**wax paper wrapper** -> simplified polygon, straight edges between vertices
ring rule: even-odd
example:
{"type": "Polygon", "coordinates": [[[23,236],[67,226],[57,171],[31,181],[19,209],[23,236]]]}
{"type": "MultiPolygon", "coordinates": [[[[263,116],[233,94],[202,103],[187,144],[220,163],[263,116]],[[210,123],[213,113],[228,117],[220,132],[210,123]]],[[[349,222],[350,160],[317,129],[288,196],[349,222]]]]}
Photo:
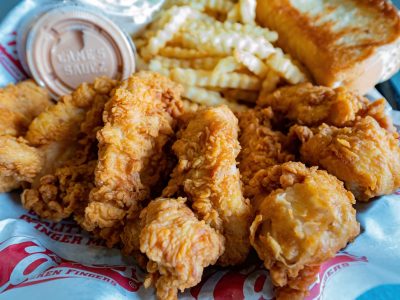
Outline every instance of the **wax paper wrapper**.
{"type": "MultiPolygon", "coordinates": [[[[70,220],[54,223],[42,220],[36,215],[23,209],[19,199],[19,193],[0,194],[0,299],[59,299],[155,299],[154,288],[144,289],[143,284],[145,273],[135,263],[132,258],[121,256],[119,249],[108,249],[100,241],[93,238],[70,220]]],[[[322,265],[317,281],[310,288],[310,294],[306,299],[400,299],[400,193],[378,198],[367,204],[357,204],[357,216],[362,228],[360,236],[334,258],[322,265]]],[[[179,295],[180,299],[273,299],[274,295],[268,272],[260,262],[237,269],[207,268],[200,284],[179,295]]],[[[15,30],[17,22],[33,5],[33,1],[25,1],[12,12],[0,27],[0,86],[24,79],[26,76],[17,58],[15,47],[15,30]]],[[[388,108],[388,114],[392,115],[396,124],[400,124],[399,113],[388,108]]],[[[373,90],[368,96],[372,100],[381,96],[373,90]]]]}

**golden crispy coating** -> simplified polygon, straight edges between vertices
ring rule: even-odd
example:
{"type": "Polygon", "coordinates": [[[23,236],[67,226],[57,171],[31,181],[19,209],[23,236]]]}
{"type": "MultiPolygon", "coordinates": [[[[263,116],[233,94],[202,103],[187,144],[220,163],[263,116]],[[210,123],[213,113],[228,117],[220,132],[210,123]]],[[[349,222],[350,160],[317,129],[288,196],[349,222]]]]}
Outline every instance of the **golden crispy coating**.
{"type": "MultiPolygon", "coordinates": [[[[61,123],[57,116],[57,110],[47,110],[32,128],[39,128],[45,134],[50,131],[54,124],[59,123],[56,127],[60,128],[59,133],[64,133],[46,140],[49,144],[43,146],[49,162],[42,172],[43,176],[39,177],[31,189],[26,189],[21,196],[22,202],[27,209],[34,210],[39,216],[56,221],[66,218],[73,214],[78,223],[82,221],[85,208],[88,202],[89,193],[94,186],[94,170],[97,163],[97,147],[96,132],[102,125],[102,115],[105,103],[109,98],[108,94],[117,82],[104,78],[100,78],[92,85],[83,85],[69,97],[64,98],[72,99],[67,106],[62,101],[52,108],[63,107],[69,107],[75,110],[76,106],[72,103],[86,103],[83,111],[83,119],[81,119],[80,113],[64,116],[65,123],[61,123]],[[68,131],[73,128],[68,137],[68,131]],[[53,159],[59,160],[54,164],[53,159]],[[80,123],[73,124],[73,120],[80,123]]],[[[40,139],[42,143],[46,139],[40,139]]]]}
{"type": "Polygon", "coordinates": [[[72,160],[61,167],[57,168],[54,174],[49,174],[40,178],[39,185],[37,189],[26,189],[21,196],[22,203],[25,208],[34,211],[41,217],[55,221],[59,221],[68,217],[72,214],[83,215],[86,206],[90,191],[94,186],[94,171],[97,161],[94,160],[80,164],[72,160]]]}
{"type": "Polygon", "coordinates": [[[28,121],[24,116],[19,113],[10,111],[9,109],[4,108],[0,108],[0,135],[18,136],[23,135],[29,125],[28,121]]]}
{"type": "MultiPolygon", "coordinates": [[[[39,147],[44,154],[45,159],[44,166],[33,186],[35,188],[38,186],[40,178],[45,175],[54,173],[56,169],[71,159],[80,148],[78,141],[82,132],[86,135],[90,134],[90,128],[81,128],[82,122],[86,121],[89,124],[93,123],[93,129],[101,123],[101,118],[97,123],[90,119],[99,104],[101,108],[109,98],[110,92],[118,82],[105,77],[96,78],[93,84],[82,83],[71,95],[64,96],[60,99],[57,105],[50,107],[40,114],[30,125],[26,137],[29,142],[34,145],[39,147]]],[[[95,134],[96,130],[91,133],[95,134]]]]}
{"type": "Polygon", "coordinates": [[[99,160],[95,172],[95,187],[91,192],[89,205],[86,209],[83,225],[85,229],[91,231],[98,228],[120,227],[125,221],[125,217],[132,218],[137,217],[141,207],[140,202],[150,198],[152,189],[158,185],[166,170],[170,167],[164,147],[174,136],[175,120],[182,113],[182,104],[180,99],[181,87],[161,75],[150,72],[140,72],[133,75],[114,91],[113,96],[106,105],[103,118],[105,125],[96,135],[99,142],[99,160]]]}
{"type": "MultiPolygon", "coordinates": [[[[121,233],[124,227],[120,226],[119,227],[115,227],[97,228],[92,232],[91,233],[96,237],[105,240],[107,247],[111,248],[112,247],[119,243],[121,239],[121,233]]],[[[75,215],[75,219],[82,228],[84,228],[84,226],[82,225],[85,220],[85,216],[84,214],[81,218],[77,218],[75,215]]]]}
{"type": "MultiPolygon", "coordinates": [[[[143,225],[139,217],[135,219],[127,220],[122,228],[117,228],[116,232],[119,232],[119,238],[121,242],[122,248],[122,253],[127,256],[133,256],[136,262],[142,269],[146,269],[148,261],[148,259],[146,255],[140,252],[140,236],[141,230],[143,225]]],[[[110,238],[107,238],[107,243],[109,243],[110,238]]],[[[108,228],[104,228],[103,231],[108,228]]]]}
{"type": "Polygon", "coordinates": [[[140,222],[139,218],[131,220],[130,220],[125,223],[122,231],[120,236],[123,247],[123,252],[125,255],[129,255],[135,253],[135,251],[138,251],[140,247],[139,238],[141,228],[140,226],[140,222]]]}
{"type": "Polygon", "coordinates": [[[240,132],[239,139],[242,149],[239,155],[238,159],[240,163],[239,167],[244,188],[244,197],[250,197],[254,196],[252,189],[249,185],[250,181],[258,171],[287,161],[294,160],[294,156],[284,149],[284,145],[288,142],[286,136],[280,132],[271,130],[270,120],[274,117],[271,108],[263,109],[250,109],[244,112],[238,113],[240,132]]]}
{"type": "Polygon", "coordinates": [[[172,199],[159,198],[151,202],[142,212],[140,217],[143,229],[140,234],[140,248],[141,252],[145,253],[149,259],[147,266],[147,270],[149,274],[144,283],[145,287],[152,285],[156,286],[158,299],[177,299],[177,292],[194,286],[200,282],[204,268],[215,263],[224,250],[223,242],[225,238],[203,221],[199,221],[191,210],[186,206],[184,198],[172,199]]]}
{"type": "Polygon", "coordinates": [[[270,106],[278,118],[287,120],[298,124],[310,126],[318,126],[324,123],[338,127],[349,126],[360,116],[370,115],[377,119],[381,126],[393,131],[393,126],[390,120],[384,113],[385,103],[383,99],[379,100],[374,103],[370,103],[368,99],[346,90],[343,88],[338,88],[334,89],[321,86],[314,86],[308,83],[298,85],[281,88],[271,94],[258,98],[258,105],[263,106],[270,106]]]}
{"type": "Polygon", "coordinates": [[[41,168],[43,158],[40,152],[36,148],[30,147],[24,139],[6,135],[0,135],[0,193],[7,192],[20,187],[22,182],[32,182],[34,178],[41,168]]]}
{"type": "Polygon", "coordinates": [[[53,142],[66,141],[71,141],[75,140],[80,131],[80,127],[86,116],[87,111],[92,107],[93,103],[100,102],[104,103],[104,99],[108,99],[110,91],[118,82],[105,77],[96,78],[93,84],[83,83],[70,95],[63,96],[55,106],[50,107],[43,112],[32,122],[26,135],[27,140],[32,144],[38,146],[49,144],[53,142]]]}
{"type": "Polygon", "coordinates": [[[281,300],[301,300],[305,299],[309,292],[309,288],[316,280],[318,274],[320,270],[320,265],[316,265],[312,266],[306,266],[301,270],[296,278],[290,278],[288,281],[286,286],[276,289],[276,299],[281,300]]]}
{"type": "Polygon", "coordinates": [[[24,135],[31,121],[45,109],[53,104],[47,91],[44,89],[38,86],[31,80],[27,80],[14,85],[10,85],[0,90],[0,135],[6,135],[19,136],[24,135]]]}
{"type": "MultiPolygon", "coordinates": [[[[377,100],[373,102],[370,102],[367,107],[360,111],[359,111],[357,119],[358,120],[361,118],[366,118],[364,117],[369,116],[373,118],[378,122],[380,126],[388,131],[393,132],[397,132],[397,130],[393,123],[392,119],[391,119],[386,111],[387,104],[386,100],[382,98],[377,100]]],[[[354,125],[354,121],[352,125],[353,126],[354,125]]]]}
{"type": "Polygon", "coordinates": [[[240,150],[238,139],[238,121],[227,106],[202,109],[192,118],[186,129],[182,131],[178,140],[173,144],[173,149],[179,160],[178,164],[172,174],[168,187],[164,190],[163,195],[168,197],[178,194],[183,191],[191,201],[192,207],[199,217],[214,228],[220,231],[226,237],[226,251],[218,262],[222,265],[232,265],[242,263],[246,258],[250,247],[248,239],[248,229],[250,224],[251,210],[248,200],[245,200],[242,194],[239,170],[236,165],[236,158],[240,150]]]}
{"type": "Polygon", "coordinates": [[[83,108],[77,107],[73,104],[68,102],[63,102],[72,96],[65,96],[54,106],[50,107],[36,118],[31,124],[27,133],[26,137],[31,144],[38,146],[49,144],[55,141],[74,140],[79,132],[81,123],[85,116],[86,110],[83,108]]]}
{"type": "Polygon", "coordinates": [[[332,257],[350,241],[358,235],[360,229],[355,216],[356,212],[351,205],[355,203],[354,195],[343,188],[343,183],[333,176],[324,171],[319,170],[315,167],[308,169],[302,163],[294,162],[290,162],[270,168],[265,174],[265,184],[272,186],[281,186],[261,200],[256,210],[256,216],[251,226],[251,243],[270,272],[273,284],[279,287],[283,287],[286,292],[306,293],[307,287],[302,282],[311,283],[310,275],[317,273],[312,269],[332,257]]]}
{"type": "Polygon", "coordinates": [[[53,105],[46,90],[39,87],[33,81],[29,80],[14,85],[10,85],[0,90],[0,136],[1,140],[0,151],[0,192],[8,192],[21,186],[22,182],[32,182],[37,173],[40,171],[44,160],[38,150],[28,146],[27,141],[22,138],[16,138],[19,136],[24,135],[33,118],[34,118],[47,107],[53,105]]]}
{"type": "Polygon", "coordinates": [[[353,127],[339,128],[326,125],[322,125],[316,129],[314,134],[309,130],[300,127],[296,130],[303,130],[299,137],[305,141],[300,150],[302,159],[306,162],[312,165],[318,165],[337,177],[344,182],[346,187],[354,194],[358,201],[367,201],[373,197],[391,193],[400,187],[400,151],[398,139],[398,135],[387,131],[381,128],[375,119],[368,116],[357,121],[353,127]]]}
{"type": "Polygon", "coordinates": [[[319,86],[314,86],[308,83],[281,88],[263,98],[258,99],[258,104],[262,106],[271,106],[275,113],[281,114],[286,118],[299,124],[311,126],[319,125],[324,122],[336,126],[343,126],[354,120],[359,110],[368,105],[368,100],[362,97],[356,95],[341,88],[335,89],[319,86]]]}

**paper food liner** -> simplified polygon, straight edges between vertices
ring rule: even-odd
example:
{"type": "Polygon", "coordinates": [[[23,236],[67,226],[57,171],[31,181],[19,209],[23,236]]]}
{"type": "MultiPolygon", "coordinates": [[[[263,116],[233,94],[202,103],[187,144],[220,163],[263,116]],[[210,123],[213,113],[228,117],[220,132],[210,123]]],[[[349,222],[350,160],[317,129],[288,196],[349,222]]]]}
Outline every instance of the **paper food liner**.
{"type": "MultiPolygon", "coordinates": [[[[41,220],[35,213],[24,210],[20,204],[19,193],[0,194],[0,300],[7,299],[148,299],[156,298],[154,288],[144,289],[143,284],[145,273],[135,263],[132,258],[122,256],[118,249],[109,249],[85,232],[73,221],[67,220],[57,223],[41,220]]],[[[393,195],[381,197],[366,204],[357,204],[357,218],[361,225],[361,233],[357,238],[335,257],[322,265],[317,280],[310,288],[310,294],[306,299],[393,299],[400,296],[400,192],[393,195]]],[[[259,262],[240,269],[234,268],[207,268],[200,284],[179,295],[179,299],[270,299],[274,297],[268,271],[259,262]]],[[[15,27],[20,18],[34,5],[32,1],[24,1],[14,9],[0,26],[0,87],[27,78],[18,60],[15,45],[15,27]]],[[[399,112],[392,111],[388,105],[388,113],[392,115],[396,124],[400,124],[399,112]]],[[[381,97],[377,91],[373,91],[368,95],[371,100],[381,97]]]]}

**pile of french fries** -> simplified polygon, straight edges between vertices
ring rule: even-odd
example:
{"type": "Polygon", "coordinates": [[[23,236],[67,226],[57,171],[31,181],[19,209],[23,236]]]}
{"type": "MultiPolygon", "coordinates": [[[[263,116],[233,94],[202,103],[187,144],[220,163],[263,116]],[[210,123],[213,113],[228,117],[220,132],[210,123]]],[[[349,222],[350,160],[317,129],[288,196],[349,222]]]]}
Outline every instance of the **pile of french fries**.
{"type": "Polygon", "coordinates": [[[284,54],[281,49],[274,46],[278,38],[277,33],[256,25],[255,19],[256,9],[256,0],[240,0],[236,2],[229,0],[172,0],[167,2],[163,10],[155,21],[138,37],[134,39],[138,52],[139,69],[148,69],[161,73],[184,86],[184,97],[198,104],[211,106],[225,104],[235,109],[241,109],[237,101],[255,102],[260,95],[272,92],[282,83],[295,84],[307,81],[307,76],[289,56],[284,54]]]}

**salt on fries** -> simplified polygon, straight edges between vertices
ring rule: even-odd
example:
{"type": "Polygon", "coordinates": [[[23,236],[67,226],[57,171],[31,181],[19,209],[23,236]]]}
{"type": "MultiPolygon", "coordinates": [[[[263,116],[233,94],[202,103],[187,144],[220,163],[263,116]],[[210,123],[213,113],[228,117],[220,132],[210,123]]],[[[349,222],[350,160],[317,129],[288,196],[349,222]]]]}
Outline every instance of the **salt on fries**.
{"type": "Polygon", "coordinates": [[[160,73],[184,85],[184,97],[201,105],[213,105],[226,104],[236,111],[244,108],[237,101],[255,102],[259,95],[272,92],[282,83],[296,84],[307,80],[306,76],[281,49],[274,46],[278,38],[277,32],[255,25],[256,0],[169,0],[164,6],[166,10],[135,40],[139,55],[139,68],[146,68],[160,73]]]}

